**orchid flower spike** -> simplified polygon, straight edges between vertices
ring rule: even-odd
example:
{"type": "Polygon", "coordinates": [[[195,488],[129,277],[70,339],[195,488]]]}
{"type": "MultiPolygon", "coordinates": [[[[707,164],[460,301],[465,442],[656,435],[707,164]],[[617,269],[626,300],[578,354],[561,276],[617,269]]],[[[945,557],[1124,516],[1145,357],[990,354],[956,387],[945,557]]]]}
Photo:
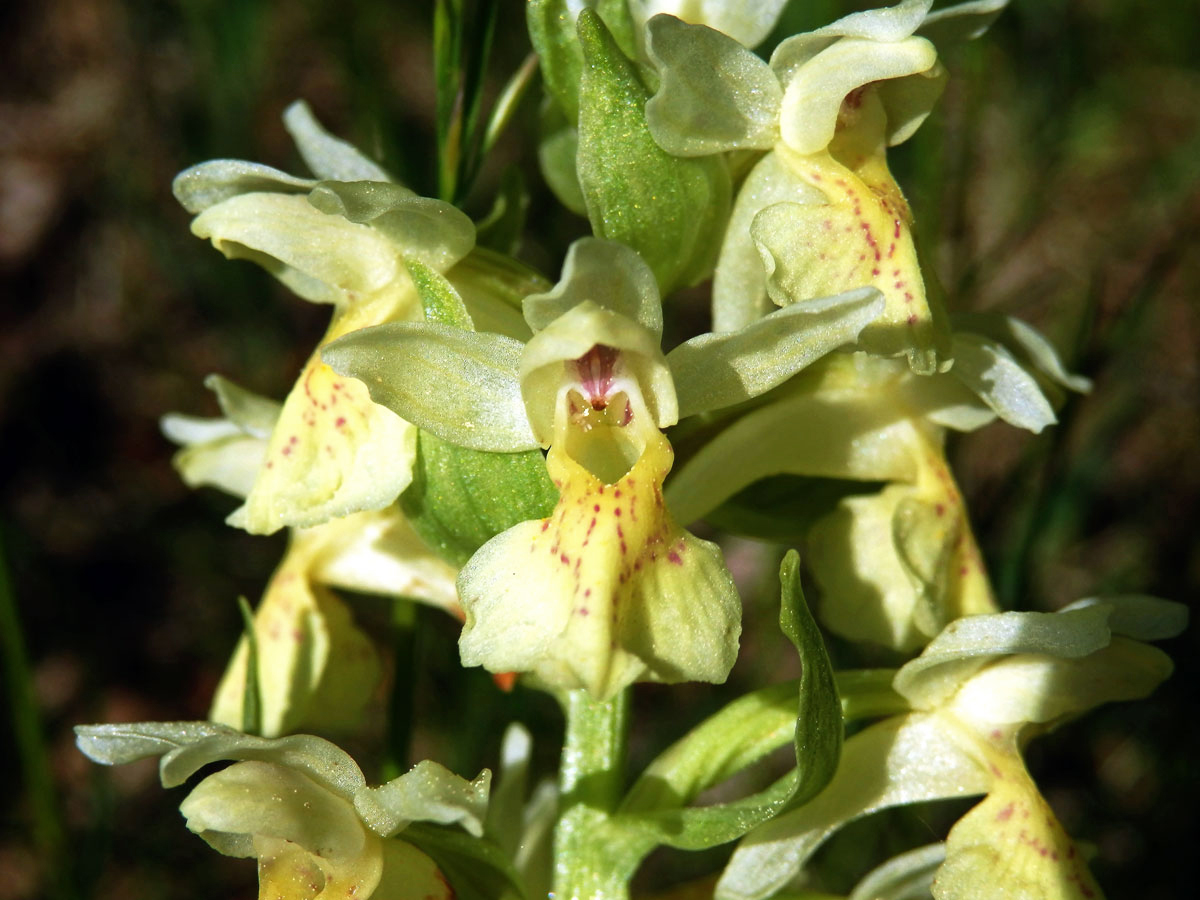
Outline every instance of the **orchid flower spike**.
{"type": "Polygon", "coordinates": [[[441,325],[396,323],[350,335],[325,349],[324,358],[335,370],[364,380],[376,401],[449,442],[485,451],[508,452],[548,446],[547,468],[561,495],[551,516],[518,524],[483,546],[463,569],[458,585],[468,620],[459,645],[464,662],[497,671],[531,671],[554,687],[584,687],[597,697],[608,697],[633,681],[724,680],[736,655],[741,605],[718,549],[677,526],[661,495],[674,453],[662,431],[685,416],[742,402],[771,389],[825,354],[850,343],[882,311],[882,299],[870,288],[782,311],[730,335],[701,335],[663,356],[661,300],[651,271],[635,252],[617,243],[583,238],[570,248],[561,281],[549,292],[526,297],[523,311],[535,336],[526,344],[498,335],[441,325]]]}

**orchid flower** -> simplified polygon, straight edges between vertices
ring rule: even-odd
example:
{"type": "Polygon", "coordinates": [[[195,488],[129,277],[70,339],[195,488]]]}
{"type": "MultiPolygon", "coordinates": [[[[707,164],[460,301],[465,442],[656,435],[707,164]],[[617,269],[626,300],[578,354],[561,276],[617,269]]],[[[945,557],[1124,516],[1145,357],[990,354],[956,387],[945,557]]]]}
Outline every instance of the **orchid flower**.
{"type": "Polygon", "coordinates": [[[834,780],[813,801],[762,826],[742,840],[714,893],[719,900],[756,900],[772,894],[799,871],[824,840],[844,824],[878,810],[910,803],[983,794],[985,798],[952,827],[932,887],[935,900],[998,900],[1014,896],[1053,900],[1083,900],[1101,895],[1083,859],[1026,771],[1021,751],[1030,738],[1103,702],[1135,699],[1147,695],[1172,672],[1169,657],[1144,642],[1178,635],[1187,621],[1186,607],[1145,596],[1081,601],[1055,614],[1009,612],[953,621],[919,656],[896,672],[893,688],[910,703],[911,711],[882,720],[846,740],[834,780]]]}
{"type": "Polygon", "coordinates": [[[886,484],[881,491],[860,492],[844,499],[809,529],[810,566],[823,591],[819,609],[823,623],[841,635],[910,651],[923,645],[955,617],[997,610],[960,492],[944,455],[945,430],[971,431],[999,418],[1035,433],[1056,421],[1052,403],[1064,389],[1087,391],[1088,380],[1067,373],[1050,344],[1032,328],[1013,318],[979,316],[964,320],[964,329],[953,336],[955,364],[948,373],[918,377],[902,361],[883,359],[863,353],[832,355],[806,370],[718,433],[686,463],[667,486],[667,499],[685,523],[707,514],[755,481],[779,474],[886,484]]]}
{"type": "MultiPolygon", "coordinates": [[[[415,533],[395,504],[384,510],[357,513],[306,529],[294,529],[284,558],[273,575],[255,614],[254,629],[262,735],[275,736],[303,728],[346,729],[355,726],[380,679],[380,666],[373,642],[355,625],[349,609],[331,587],[425,601],[462,618],[454,585],[457,570],[434,555],[415,533]]],[[[216,393],[225,418],[205,419],[171,414],[162,424],[169,437],[184,446],[174,460],[188,485],[208,484],[244,498],[266,457],[268,441],[280,413],[280,406],[214,375],[207,381],[216,393]]],[[[250,645],[243,636],[217,690],[211,714],[213,721],[240,727],[250,645]]]]}
{"type": "MultiPolygon", "coordinates": [[[[333,306],[333,316],[322,345],[356,329],[390,321],[421,318],[411,270],[444,272],[466,256],[474,244],[474,227],[468,218],[449,204],[419,196],[392,181],[386,172],[349,145],[325,133],[302,102],[289,107],[284,119],[305,160],[319,179],[299,178],[259,164],[229,160],[210,161],[182,172],[174,182],[175,195],[189,212],[197,214],[191,230],[230,257],[256,261],[303,299],[333,306]]],[[[285,526],[310,527],[336,516],[388,507],[410,482],[416,431],[393,413],[372,403],[364,385],[333,373],[314,352],[289,395],[268,441],[266,457],[242,505],[228,521],[253,533],[271,533],[285,526]]]]}
{"type": "Polygon", "coordinates": [[[863,333],[863,349],[885,356],[907,355],[913,370],[926,375],[949,366],[948,332],[937,298],[928,293],[918,265],[908,205],[887,166],[886,149],[909,138],[928,115],[946,79],[933,44],[917,29],[974,34],[981,31],[1007,0],[981,0],[930,13],[932,0],[905,0],[894,7],[854,13],[818,30],[786,39],[774,50],[769,65],[729,35],[661,15],[648,22],[649,54],[661,77],[661,87],[645,108],[648,123],[658,145],[676,156],[702,156],[737,150],[770,150],[747,176],[736,201],[714,278],[714,327],[717,332],[735,330],[766,313],[772,303],[784,306],[866,285],[875,286],[886,298],[885,314],[863,333]]]}
{"type": "Polygon", "coordinates": [[[326,348],[323,359],[337,371],[363,379],[375,400],[447,441],[480,450],[508,452],[548,446],[547,469],[561,495],[552,516],[519,524],[486,543],[465,566],[457,583],[467,618],[459,646],[464,663],[499,671],[531,671],[553,687],[582,688],[604,699],[634,681],[724,680],[736,655],[741,605],[717,547],[678,527],[662,497],[662,487],[674,454],[662,431],[683,417],[743,401],[771,389],[829,351],[849,343],[883,308],[877,291],[866,289],[781,311],[734,334],[694,338],[664,356],[659,345],[662,326],[661,303],[653,275],[637,254],[620,244],[587,238],[571,246],[561,280],[550,292],[526,297],[523,312],[535,335],[526,345],[507,337],[443,325],[395,323],[353,334],[326,348]]]}
{"type": "Polygon", "coordinates": [[[235,763],[203,778],[180,805],[188,827],[224,855],[258,859],[259,900],[329,900],[352,897],[362,900],[449,900],[456,895],[435,861],[400,835],[414,821],[459,826],[475,837],[481,836],[491,775],[486,769],[470,783],[433,762],[423,761],[407,773],[380,787],[369,787],[356,763],[340,748],[317,737],[302,734],[275,740],[247,736],[211,722],[78,726],[79,749],[96,762],[114,766],[161,754],[160,773],[164,787],[178,786],[210,763],[229,760],[235,763]]]}

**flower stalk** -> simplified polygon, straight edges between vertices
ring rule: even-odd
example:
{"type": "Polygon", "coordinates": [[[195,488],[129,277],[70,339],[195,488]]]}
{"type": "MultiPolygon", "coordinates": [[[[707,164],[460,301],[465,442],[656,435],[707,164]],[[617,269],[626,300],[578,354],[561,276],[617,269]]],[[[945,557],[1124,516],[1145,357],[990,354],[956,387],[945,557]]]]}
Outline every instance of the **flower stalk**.
{"type": "Polygon", "coordinates": [[[555,834],[554,855],[554,896],[566,900],[619,900],[629,897],[627,875],[609,864],[611,844],[607,839],[611,817],[622,794],[629,725],[628,688],[606,701],[595,700],[583,689],[566,692],[563,699],[566,727],[559,777],[561,812],[555,834]]]}

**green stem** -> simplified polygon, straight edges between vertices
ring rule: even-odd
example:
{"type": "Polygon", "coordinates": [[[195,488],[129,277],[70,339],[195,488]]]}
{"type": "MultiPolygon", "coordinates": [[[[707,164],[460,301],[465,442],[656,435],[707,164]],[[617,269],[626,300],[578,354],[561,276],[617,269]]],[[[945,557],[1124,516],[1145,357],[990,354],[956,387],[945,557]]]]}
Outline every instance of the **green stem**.
{"type": "Polygon", "coordinates": [[[414,686],[419,675],[417,631],[421,622],[417,605],[407,600],[396,600],[392,608],[392,634],[395,664],[395,674],[388,700],[384,759],[381,766],[381,776],[386,782],[408,771],[414,702],[414,686]]]}
{"type": "Polygon", "coordinates": [[[19,756],[23,783],[28,794],[33,821],[32,835],[33,841],[51,876],[52,896],[68,896],[67,879],[59,869],[64,843],[64,831],[39,714],[37,709],[31,673],[15,599],[11,586],[3,546],[0,542],[0,661],[3,665],[4,682],[7,686],[12,728],[19,756]]]}
{"type": "Polygon", "coordinates": [[[558,900],[622,900],[629,897],[627,874],[612,863],[605,835],[610,818],[621,797],[628,730],[628,691],[623,691],[610,701],[602,702],[592,699],[584,690],[574,690],[565,697],[566,728],[560,773],[561,815],[555,833],[554,897],[558,900]]]}

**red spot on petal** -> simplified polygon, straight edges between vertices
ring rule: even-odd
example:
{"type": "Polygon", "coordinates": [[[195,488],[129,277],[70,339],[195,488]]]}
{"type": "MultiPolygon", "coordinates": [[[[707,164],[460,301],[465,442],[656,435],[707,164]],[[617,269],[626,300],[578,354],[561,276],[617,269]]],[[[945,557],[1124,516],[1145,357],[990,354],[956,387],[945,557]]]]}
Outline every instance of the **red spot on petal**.
{"type": "Polygon", "coordinates": [[[682,558],[675,550],[671,550],[668,554],[668,560],[673,564],[678,565],[682,565],[682,558]]]}
{"type": "Polygon", "coordinates": [[[1008,821],[1011,817],[1014,810],[1014,803],[1010,803],[996,815],[996,821],[1001,822],[1008,821]]]}

